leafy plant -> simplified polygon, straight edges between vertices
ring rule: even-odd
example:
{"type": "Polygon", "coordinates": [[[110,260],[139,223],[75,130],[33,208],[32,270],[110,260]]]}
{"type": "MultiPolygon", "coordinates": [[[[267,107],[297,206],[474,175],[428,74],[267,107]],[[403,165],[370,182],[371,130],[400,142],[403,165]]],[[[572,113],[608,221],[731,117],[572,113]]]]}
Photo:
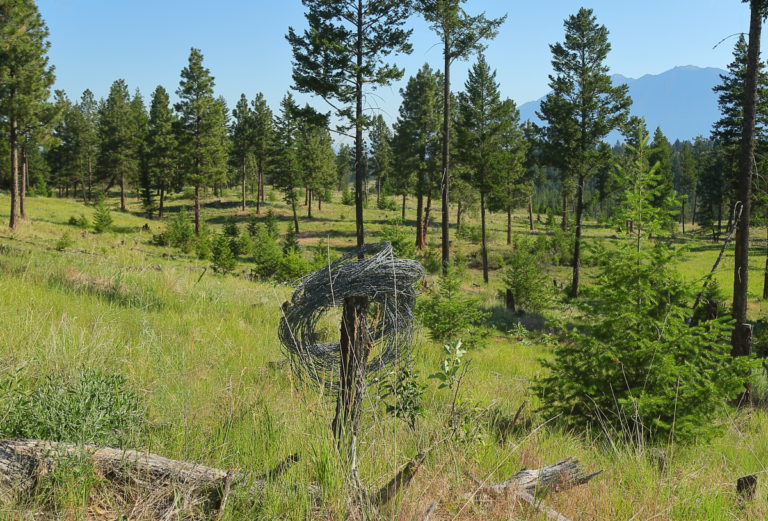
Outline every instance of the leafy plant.
{"type": "Polygon", "coordinates": [[[74,243],[74,242],[69,232],[64,232],[60,238],[57,241],[54,247],[58,251],[63,251],[71,247],[74,243]]]}
{"type": "Polygon", "coordinates": [[[223,231],[224,235],[231,237],[238,237],[240,233],[238,227],[236,220],[231,216],[226,219],[223,227],[223,231]]]}
{"type": "Polygon", "coordinates": [[[284,255],[290,252],[300,252],[300,246],[296,234],[295,229],[292,224],[289,224],[285,235],[283,239],[283,243],[282,247],[284,255]]]}
{"type": "Polygon", "coordinates": [[[504,281],[506,289],[509,293],[513,310],[524,310],[530,312],[537,312],[546,307],[552,301],[552,294],[548,283],[545,267],[540,255],[537,251],[535,243],[527,239],[517,239],[514,244],[513,250],[506,260],[506,268],[504,272],[504,281]]]}
{"type": "Polygon", "coordinates": [[[88,219],[84,214],[80,214],[80,216],[73,216],[69,219],[68,223],[79,228],[86,229],[91,225],[88,219]]]}
{"type": "Polygon", "coordinates": [[[383,226],[381,237],[383,241],[389,241],[392,245],[395,255],[400,258],[406,258],[410,259],[415,258],[416,254],[415,247],[415,242],[412,237],[399,218],[394,220],[390,220],[387,224],[383,226]]]}
{"type": "Polygon", "coordinates": [[[189,253],[194,243],[195,237],[193,224],[186,210],[182,209],[176,215],[162,234],[166,243],[171,246],[181,249],[185,253],[189,253]]]}
{"type": "Polygon", "coordinates": [[[95,207],[95,212],[93,220],[93,228],[96,233],[103,233],[111,230],[113,224],[113,220],[109,209],[103,199],[102,197],[97,203],[95,207]]]}
{"type": "Polygon", "coordinates": [[[27,387],[17,374],[14,378],[6,377],[0,384],[0,406],[4,420],[0,428],[3,437],[39,439],[113,446],[121,446],[129,442],[144,430],[146,423],[146,408],[139,394],[128,387],[126,379],[121,375],[85,370],[74,375],[52,375],[27,387]]]}
{"type": "Polygon", "coordinates": [[[453,272],[448,275],[440,278],[437,289],[433,289],[430,293],[420,299],[417,305],[417,314],[424,325],[429,329],[431,338],[442,343],[462,341],[468,347],[479,347],[486,344],[488,336],[488,331],[484,324],[490,314],[481,309],[482,304],[480,298],[469,296],[461,290],[460,281],[453,272]]]}
{"type": "Polygon", "coordinates": [[[235,269],[236,265],[235,255],[233,253],[230,246],[231,239],[225,235],[217,235],[210,241],[211,245],[211,259],[214,270],[219,273],[225,274],[235,269]]]}
{"type": "Polygon", "coordinates": [[[387,413],[396,418],[403,420],[412,430],[416,429],[416,420],[424,414],[423,397],[426,386],[420,381],[419,376],[413,366],[412,359],[406,358],[396,371],[392,371],[379,383],[379,391],[387,413]]]}
{"type": "Polygon", "coordinates": [[[354,194],[350,191],[348,186],[345,186],[342,192],[341,197],[341,204],[347,206],[353,206],[355,203],[355,199],[354,194]]]}

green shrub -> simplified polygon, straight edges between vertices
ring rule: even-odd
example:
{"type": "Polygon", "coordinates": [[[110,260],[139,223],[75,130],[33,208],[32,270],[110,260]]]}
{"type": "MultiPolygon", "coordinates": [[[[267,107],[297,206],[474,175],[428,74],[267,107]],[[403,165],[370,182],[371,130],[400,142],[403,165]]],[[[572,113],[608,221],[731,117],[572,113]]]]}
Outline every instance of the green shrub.
{"type": "Polygon", "coordinates": [[[247,256],[253,254],[253,248],[254,242],[249,233],[243,233],[236,237],[230,238],[230,248],[235,256],[247,256]]]}
{"type": "Polygon", "coordinates": [[[415,432],[417,419],[424,415],[423,396],[427,386],[421,381],[418,373],[413,366],[411,358],[405,358],[396,370],[391,371],[379,381],[379,392],[388,414],[405,422],[415,432]]]}
{"type": "Polygon", "coordinates": [[[94,444],[105,446],[123,446],[129,444],[144,430],[146,422],[145,404],[137,392],[128,388],[126,380],[123,376],[85,369],[73,376],[63,375],[54,375],[28,386],[6,377],[1,383],[0,398],[3,421],[0,425],[1,436],[8,438],[22,438],[94,444]]]}
{"type": "Polygon", "coordinates": [[[489,314],[481,309],[482,302],[480,298],[471,296],[461,290],[461,282],[453,272],[448,275],[439,279],[437,290],[433,289],[418,300],[417,307],[417,314],[421,321],[429,330],[431,339],[443,343],[454,343],[461,340],[466,347],[483,347],[487,341],[488,331],[485,323],[489,314]]]}
{"type": "Polygon", "coordinates": [[[482,241],[482,230],[480,225],[472,225],[468,223],[462,224],[462,226],[458,235],[461,239],[467,240],[473,244],[480,244],[482,241]]]}
{"type": "Polygon", "coordinates": [[[238,237],[240,233],[238,227],[236,220],[231,216],[226,219],[223,227],[223,231],[224,235],[231,237],[238,237]]]}
{"type": "Polygon", "coordinates": [[[573,256],[575,241],[575,236],[571,231],[565,232],[556,226],[552,231],[549,244],[549,250],[550,262],[552,265],[569,266],[573,264],[573,256]]]}
{"type": "Polygon", "coordinates": [[[300,247],[293,224],[290,222],[287,228],[286,233],[283,239],[282,249],[284,254],[288,254],[288,253],[293,251],[298,252],[300,251],[300,247]]]}
{"type": "Polygon", "coordinates": [[[93,228],[96,233],[103,233],[111,230],[113,224],[113,220],[109,209],[103,199],[100,199],[95,206],[95,211],[93,223],[93,228]]]}
{"type": "Polygon", "coordinates": [[[441,252],[434,248],[427,248],[422,250],[418,255],[418,259],[428,273],[433,274],[439,273],[442,267],[441,252]]]}
{"type": "Polygon", "coordinates": [[[274,275],[274,279],[280,282],[290,282],[300,278],[312,271],[312,266],[310,262],[303,258],[299,251],[295,250],[290,250],[282,256],[278,270],[274,275]]]}
{"type": "Polygon", "coordinates": [[[397,201],[391,198],[382,195],[377,201],[377,207],[379,210],[392,211],[397,211],[399,208],[397,201]]]}
{"type": "Polygon", "coordinates": [[[228,273],[235,269],[236,265],[235,256],[230,248],[231,241],[230,237],[223,235],[217,235],[210,240],[211,258],[214,271],[224,274],[228,273]]]}
{"type": "Polygon", "coordinates": [[[194,226],[186,210],[182,209],[176,215],[170,222],[164,232],[158,236],[153,237],[153,242],[158,245],[167,245],[181,249],[185,254],[191,251],[195,241],[194,226]]]}
{"type": "Polygon", "coordinates": [[[415,241],[409,230],[405,227],[400,219],[395,219],[389,221],[382,229],[381,240],[391,242],[396,257],[411,259],[415,258],[416,254],[415,241]]]}
{"type": "Polygon", "coordinates": [[[86,229],[91,225],[87,217],[83,213],[79,216],[73,216],[69,218],[68,224],[75,226],[79,228],[86,229]]]}
{"type": "Polygon", "coordinates": [[[602,245],[596,248],[597,253],[612,260],[599,269],[595,286],[585,289],[578,302],[588,322],[583,328],[568,333],[568,338],[554,347],[553,358],[542,361],[549,372],[533,386],[546,417],[557,417],[569,427],[588,429],[639,445],[648,440],[664,442],[691,440],[711,433],[728,400],[737,398],[754,362],[747,357],[730,357],[729,324],[724,318],[707,321],[700,325],[689,324],[694,289],[679,273],[680,254],[662,240],[650,241],[648,235],[659,238],[666,222],[664,212],[653,200],[660,180],[655,167],[648,170],[644,159],[645,142],[637,148],[627,145],[637,156],[628,174],[621,177],[627,184],[620,210],[621,219],[636,223],[635,229],[608,252],[602,245]]]}
{"type": "Polygon", "coordinates": [[[211,258],[212,254],[212,239],[205,225],[201,230],[201,232],[194,242],[196,256],[201,260],[207,260],[211,258]]]}
{"type": "Polygon", "coordinates": [[[341,204],[347,206],[353,206],[355,203],[355,198],[353,192],[350,191],[349,187],[345,185],[342,192],[341,197],[341,204]]]}
{"type": "Polygon", "coordinates": [[[254,267],[252,271],[253,278],[264,279],[270,279],[279,271],[283,255],[277,240],[267,231],[265,227],[260,226],[254,241],[254,267]]]}
{"type": "Polygon", "coordinates": [[[278,220],[276,215],[272,209],[269,209],[266,214],[264,222],[266,229],[270,236],[276,239],[279,237],[278,220]]]}
{"type": "Polygon", "coordinates": [[[63,251],[71,247],[74,243],[74,242],[71,236],[68,232],[64,232],[60,238],[57,241],[54,247],[57,251],[63,251]]]}
{"type": "Polygon", "coordinates": [[[517,311],[538,312],[545,308],[552,301],[552,294],[548,280],[546,270],[540,254],[536,248],[536,243],[528,239],[517,239],[513,246],[513,251],[505,260],[504,281],[506,289],[511,297],[512,309],[517,311]]]}

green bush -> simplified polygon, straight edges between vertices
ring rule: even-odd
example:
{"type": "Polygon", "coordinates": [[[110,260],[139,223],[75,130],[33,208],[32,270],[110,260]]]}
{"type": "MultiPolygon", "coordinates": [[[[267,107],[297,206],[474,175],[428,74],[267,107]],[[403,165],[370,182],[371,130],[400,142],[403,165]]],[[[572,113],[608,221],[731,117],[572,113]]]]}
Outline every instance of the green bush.
{"type": "Polygon", "coordinates": [[[425,248],[418,255],[418,259],[428,273],[433,274],[439,273],[442,268],[441,252],[434,248],[425,248]]]}
{"type": "Polygon", "coordinates": [[[392,211],[397,211],[399,208],[397,201],[391,198],[382,195],[377,201],[377,207],[379,210],[392,211]]]}
{"type": "Polygon", "coordinates": [[[355,198],[353,192],[350,191],[348,186],[345,186],[342,192],[341,197],[341,205],[352,206],[355,204],[355,198]]]}
{"type": "Polygon", "coordinates": [[[538,312],[545,308],[552,300],[552,292],[549,285],[546,270],[540,254],[536,247],[536,243],[528,239],[517,239],[513,246],[513,251],[505,260],[504,281],[506,289],[512,298],[512,309],[517,311],[538,312]]]}
{"type": "Polygon", "coordinates": [[[284,254],[287,254],[293,251],[298,252],[300,251],[300,247],[294,227],[292,223],[289,223],[286,233],[283,239],[283,243],[282,248],[284,254]]]}
{"type": "Polygon", "coordinates": [[[466,347],[480,347],[486,344],[489,333],[485,323],[489,314],[481,309],[482,303],[480,298],[471,296],[462,291],[460,279],[453,273],[439,279],[437,290],[433,288],[428,294],[422,295],[417,304],[417,314],[422,323],[428,328],[432,339],[442,343],[454,343],[461,340],[466,347]]]}
{"type": "Polygon", "coordinates": [[[54,247],[57,251],[63,251],[71,247],[74,243],[74,242],[71,236],[68,232],[64,232],[60,238],[57,241],[54,247]]]}
{"type": "Polygon", "coordinates": [[[243,233],[238,236],[230,238],[230,248],[235,257],[251,255],[253,252],[253,240],[249,233],[243,233]]]}
{"type": "Polygon", "coordinates": [[[223,227],[223,231],[224,235],[231,237],[238,237],[240,233],[238,227],[236,220],[231,216],[226,219],[223,227]]]}
{"type": "Polygon", "coordinates": [[[73,216],[69,218],[68,224],[75,226],[79,228],[86,229],[91,225],[87,217],[83,213],[79,216],[73,216]]]}
{"type": "Polygon", "coordinates": [[[388,222],[382,229],[381,240],[391,242],[396,257],[411,259],[415,258],[416,254],[415,241],[409,230],[405,227],[400,219],[396,219],[388,222]]]}
{"type": "Polygon", "coordinates": [[[473,244],[480,244],[482,241],[482,230],[480,225],[473,225],[466,223],[462,225],[462,226],[458,235],[461,239],[467,240],[473,244]]]}
{"type": "Polygon", "coordinates": [[[269,209],[266,214],[264,222],[266,229],[270,236],[276,239],[279,237],[278,220],[277,216],[272,209],[269,209]]]}
{"type": "Polygon", "coordinates": [[[260,226],[254,239],[254,262],[255,266],[252,270],[252,274],[255,278],[262,279],[270,279],[279,271],[283,255],[277,240],[269,233],[265,227],[260,226]]]}
{"type": "Polygon", "coordinates": [[[167,245],[181,249],[185,253],[189,253],[192,249],[195,239],[194,226],[186,210],[182,209],[176,215],[170,222],[167,228],[162,234],[162,241],[167,245]]]}
{"type": "Polygon", "coordinates": [[[214,271],[224,274],[228,273],[235,269],[236,265],[235,256],[231,249],[231,238],[225,235],[217,235],[210,240],[211,255],[211,259],[214,271]]]}
{"type": "Polygon", "coordinates": [[[0,435],[6,438],[23,438],[114,446],[129,445],[145,429],[146,417],[144,402],[136,391],[129,389],[124,376],[85,369],[73,376],[65,375],[55,375],[29,385],[7,377],[0,382],[0,405],[3,421],[0,425],[0,435]]]}
{"type": "Polygon", "coordinates": [[[312,271],[312,264],[304,258],[298,250],[290,250],[282,256],[278,270],[274,275],[275,280],[282,282],[290,282],[300,278],[312,271]]]}
{"type": "Polygon", "coordinates": [[[109,209],[103,199],[100,199],[95,206],[95,212],[93,220],[93,228],[96,233],[103,233],[111,230],[113,224],[113,220],[109,209]]]}

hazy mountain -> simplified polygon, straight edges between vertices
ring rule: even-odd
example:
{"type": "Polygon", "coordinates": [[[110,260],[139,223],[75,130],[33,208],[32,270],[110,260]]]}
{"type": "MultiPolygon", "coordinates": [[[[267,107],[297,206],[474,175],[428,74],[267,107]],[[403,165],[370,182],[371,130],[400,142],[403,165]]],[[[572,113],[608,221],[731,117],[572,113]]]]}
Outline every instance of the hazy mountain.
{"type": "MultiPolygon", "coordinates": [[[[627,84],[633,101],[632,114],[645,117],[650,134],[659,126],[671,142],[677,139],[690,139],[700,135],[708,135],[713,124],[719,116],[716,94],[711,89],[720,82],[719,74],[726,74],[722,69],[690,66],[679,66],[658,75],[646,75],[636,79],[618,75],[611,76],[614,84],[627,84]]],[[[541,123],[535,113],[538,109],[541,99],[520,105],[521,121],[529,119],[537,123],[541,123]]],[[[614,141],[621,137],[614,133],[610,136],[609,141],[614,141]]]]}

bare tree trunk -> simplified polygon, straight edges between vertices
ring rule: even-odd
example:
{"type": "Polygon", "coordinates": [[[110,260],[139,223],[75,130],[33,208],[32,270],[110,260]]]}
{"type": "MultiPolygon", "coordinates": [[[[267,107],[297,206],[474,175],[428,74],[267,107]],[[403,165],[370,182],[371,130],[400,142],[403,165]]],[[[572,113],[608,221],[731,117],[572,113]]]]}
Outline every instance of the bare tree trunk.
{"type": "Polygon", "coordinates": [[[26,210],[26,196],[28,180],[28,152],[25,144],[21,149],[22,156],[21,167],[20,199],[20,215],[21,219],[27,219],[26,210]]]}
{"type": "Polygon", "coordinates": [[[561,228],[563,231],[567,231],[568,225],[568,201],[567,194],[563,188],[562,201],[562,215],[561,228]]]}
{"type": "Polygon", "coordinates": [[[573,258],[573,273],[572,284],[570,294],[572,298],[577,298],[579,293],[580,271],[580,260],[581,244],[582,226],[583,204],[583,198],[585,178],[580,174],[578,178],[575,225],[574,257],[573,258]]]}
{"type": "Polygon", "coordinates": [[[427,202],[425,207],[424,216],[422,224],[423,229],[422,236],[423,245],[426,247],[427,243],[427,238],[429,227],[429,222],[431,209],[432,197],[430,192],[427,197],[427,202]]]}
{"type": "Polygon", "coordinates": [[[685,200],[684,198],[681,202],[682,206],[681,217],[682,233],[685,234],[685,224],[686,220],[685,213],[685,200]]]}
{"type": "Polygon", "coordinates": [[[120,207],[121,211],[126,212],[125,186],[125,178],[124,173],[120,173],[120,207]]]}
{"type": "Polygon", "coordinates": [[[199,236],[201,232],[200,213],[201,213],[200,196],[200,185],[195,183],[194,204],[194,210],[195,230],[195,234],[199,236]]]}
{"type": "Polygon", "coordinates": [[[162,220],[164,216],[164,205],[165,191],[164,184],[161,184],[159,192],[159,204],[158,217],[161,221],[162,220]]]}
{"type": "Polygon", "coordinates": [[[450,157],[449,153],[450,133],[450,100],[451,96],[450,83],[451,45],[449,31],[443,31],[444,44],[444,48],[443,52],[444,56],[443,129],[442,156],[442,195],[441,204],[442,220],[441,224],[442,234],[441,242],[442,252],[442,272],[444,276],[448,273],[450,252],[449,223],[449,191],[450,177],[449,173],[450,157]]]}
{"type": "Polygon", "coordinates": [[[486,284],[489,282],[488,254],[487,249],[486,224],[485,193],[481,191],[480,195],[481,199],[481,224],[482,246],[481,248],[482,252],[483,279],[486,284]]]}
{"type": "Polygon", "coordinates": [[[295,233],[299,234],[299,223],[297,213],[295,198],[291,201],[293,217],[295,233]]]}
{"type": "Polygon", "coordinates": [[[246,170],[246,166],[245,161],[242,167],[242,211],[246,211],[247,207],[246,194],[246,183],[247,179],[246,170]]]}
{"type": "Polygon", "coordinates": [[[461,201],[458,201],[457,205],[456,230],[457,235],[461,234],[460,233],[461,227],[462,209],[462,205],[461,201]]]}
{"type": "Polygon", "coordinates": [[[307,208],[307,216],[310,220],[312,217],[312,191],[311,189],[307,189],[307,201],[308,199],[307,208]]]}
{"type": "Polygon", "coordinates": [[[507,245],[511,245],[512,243],[512,234],[511,230],[512,226],[512,212],[511,207],[507,207],[507,245]]]}
{"type": "Polygon", "coordinates": [[[363,203],[363,178],[364,174],[363,165],[363,131],[362,127],[363,113],[363,42],[365,38],[363,20],[364,7],[363,0],[357,0],[356,38],[356,60],[355,97],[356,104],[355,109],[355,206],[357,247],[362,247],[365,241],[363,203]]]}
{"type": "Polygon", "coordinates": [[[529,228],[530,231],[534,231],[535,227],[534,228],[533,206],[533,195],[529,196],[528,206],[529,228]]]}
{"type": "MultiPolygon", "coordinates": [[[[744,106],[738,183],[736,193],[736,200],[741,203],[741,217],[736,224],[733,295],[733,316],[736,323],[732,336],[732,356],[750,356],[752,351],[751,340],[751,326],[747,322],[748,276],[749,266],[749,236],[750,228],[753,166],[754,162],[757,86],[760,63],[760,45],[762,26],[762,11],[765,4],[764,0],[750,0],[751,10],[744,106]]],[[[745,381],[745,390],[739,401],[743,403],[751,403],[751,383],[745,381]]]]}
{"type": "Polygon", "coordinates": [[[424,249],[425,243],[423,233],[423,207],[424,205],[423,196],[420,192],[417,196],[416,226],[416,245],[417,249],[424,249]]]}
{"type": "Polygon", "coordinates": [[[697,194],[696,190],[694,190],[692,207],[691,220],[690,222],[692,226],[695,224],[696,213],[697,209],[697,194]]]}
{"type": "Polygon", "coordinates": [[[9,127],[9,140],[11,159],[11,190],[10,213],[9,228],[12,230],[16,229],[18,217],[18,207],[19,172],[18,141],[18,123],[15,117],[11,117],[9,127]]]}
{"type": "Polygon", "coordinates": [[[402,212],[401,219],[405,224],[406,210],[406,198],[407,198],[406,194],[402,194],[402,212]]]}

